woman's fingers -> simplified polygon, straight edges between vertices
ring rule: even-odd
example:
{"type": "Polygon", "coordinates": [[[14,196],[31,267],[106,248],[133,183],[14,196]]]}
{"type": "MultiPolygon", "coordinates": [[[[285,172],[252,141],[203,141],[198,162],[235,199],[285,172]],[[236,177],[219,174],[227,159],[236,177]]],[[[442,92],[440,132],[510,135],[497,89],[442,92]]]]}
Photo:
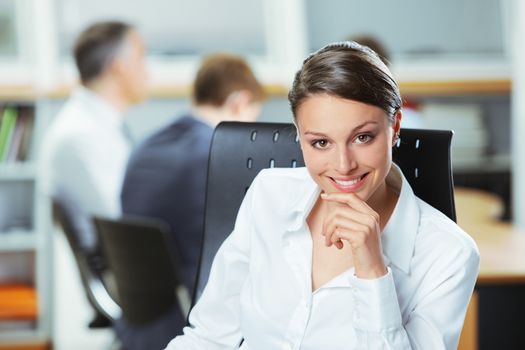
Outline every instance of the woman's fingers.
{"type": "Polygon", "coordinates": [[[363,213],[354,209],[354,208],[346,206],[339,206],[332,209],[327,216],[324,221],[323,226],[323,232],[331,230],[335,227],[344,227],[348,225],[348,228],[354,228],[354,223],[358,223],[374,229],[379,222],[378,216],[371,213],[363,213]]]}
{"type": "Polygon", "coordinates": [[[351,193],[335,193],[327,194],[323,193],[322,198],[327,201],[340,204],[333,207],[323,222],[323,234],[325,237],[325,242],[326,246],[336,245],[340,250],[343,246],[342,240],[348,241],[353,249],[358,249],[363,246],[371,244],[376,245],[379,238],[379,215],[355,194],[351,193]]]}
{"type": "Polygon", "coordinates": [[[347,215],[336,213],[331,214],[324,222],[323,233],[326,245],[329,246],[342,239],[348,240],[353,245],[358,245],[361,240],[360,236],[371,233],[374,224],[372,217],[355,211],[349,208],[347,215]]]}
{"type": "Polygon", "coordinates": [[[351,246],[356,274],[358,277],[367,278],[376,278],[385,274],[386,270],[382,255],[380,235],[380,218],[378,214],[356,195],[352,193],[333,193],[321,195],[324,200],[338,204],[333,206],[329,206],[329,211],[323,223],[323,233],[325,236],[325,244],[328,246],[334,245],[341,250],[343,246],[343,240],[348,242],[351,246]]]}
{"type": "Polygon", "coordinates": [[[337,230],[345,232],[344,237],[346,239],[353,245],[357,247],[356,245],[363,244],[362,240],[354,239],[349,234],[352,232],[360,233],[365,235],[378,234],[378,225],[379,223],[375,216],[369,213],[364,214],[348,206],[338,206],[330,211],[330,212],[323,222],[322,232],[325,237],[326,244],[329,246],[336,241],[332,236],[337,230]]]}
{"type": "Polygon", "coordinates": [[[348,193],[336,192],[334,193],[322,193],[321,196],[322,199],[329,202],[334,202],[344,204],[364,214],[368,214],[373,216],[379,222],[379,215],[364,201],[360,198],[354,193],[348,193]]]}
{"type": "Polygon", "coordinates": [[[338,242],[347,241],[351,245],[353,250],[359,249],[367,245],[371,242],[376,241],[376,238],[372,236],[373,232],[366,226],[357,224],[355,228],[351,229],[347,227],[337,227],[326,234],[325,239],[325,244],[328,246],[334,245],[339,246],[338,242]]]}

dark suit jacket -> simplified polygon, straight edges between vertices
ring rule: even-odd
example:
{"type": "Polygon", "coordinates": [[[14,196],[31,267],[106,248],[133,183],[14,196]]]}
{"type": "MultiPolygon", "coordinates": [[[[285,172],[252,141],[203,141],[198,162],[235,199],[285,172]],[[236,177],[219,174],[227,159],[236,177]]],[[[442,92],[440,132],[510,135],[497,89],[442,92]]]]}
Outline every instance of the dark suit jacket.
{"type": "Polygon", "coordinates": [[[185,116],[148,138],[132,153],[126,172],[121,196],[123,213],[157,218],[167,223],[174,238],[176,256],[180,256],[181,277],[187,288],[193,289],[199,258],[203,230],[206,180],[209,151],[213,130],[210,126],[190,116],[185,116]]]}
{"type": "Polygon", "coordinates": [[[208,159],[213,130],[210,126],[187,114],[146,139],[131,155],[125,177],[121,196],[123,214],[127,214],[157,218],[167,223],[170,229],[174,244],[171,248],[178,259],[181,279],[192,295],[199,260],[204,222],[205,194],[208,159]]]}

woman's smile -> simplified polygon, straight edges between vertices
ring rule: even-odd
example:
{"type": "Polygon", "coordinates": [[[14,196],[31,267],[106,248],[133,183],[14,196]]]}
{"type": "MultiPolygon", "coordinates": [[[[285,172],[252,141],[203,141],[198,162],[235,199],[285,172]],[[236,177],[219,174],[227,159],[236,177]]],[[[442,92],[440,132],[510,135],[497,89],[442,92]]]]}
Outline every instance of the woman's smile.
{"type": "Polygon", "coordinates": [[[366,178],[369,173],[366,173],[358,176],[348,177],[327,177],[332,181],[333,185],[338,191],[345,192],[357,192],[365,182],[366,178]]]}

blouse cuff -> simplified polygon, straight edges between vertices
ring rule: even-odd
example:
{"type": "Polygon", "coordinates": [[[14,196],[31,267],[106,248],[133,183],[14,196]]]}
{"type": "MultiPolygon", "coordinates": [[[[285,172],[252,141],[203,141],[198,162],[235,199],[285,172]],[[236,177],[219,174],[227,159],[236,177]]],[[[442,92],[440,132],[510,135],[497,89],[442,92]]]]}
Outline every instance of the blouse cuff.
{"type": "Polygon", "coordinates": [[[356,328],[367,331],[374,332],[400,327],[402,325],[402,321],[393,276],[390,267],[387,267],[387,274],[377,279],[361,279],[354,275],[352,276],[350,281],[352,288],[354,298],[355,306],[353,321],[356,328]]]}

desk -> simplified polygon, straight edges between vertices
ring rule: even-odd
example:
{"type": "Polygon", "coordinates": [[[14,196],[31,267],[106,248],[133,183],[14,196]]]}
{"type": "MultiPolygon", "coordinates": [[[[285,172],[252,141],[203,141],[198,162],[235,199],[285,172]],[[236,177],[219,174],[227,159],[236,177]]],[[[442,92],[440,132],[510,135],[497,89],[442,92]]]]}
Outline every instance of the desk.
{"type": "Polygon", "coordinates": [[[525,232],[518,230],[508,223],[497,222],[497,218],[504,208],[498,197],[481,191],[461,188],[456,188],[455,194],[458,225],[473,237],[477,244],[481,255],[480,272],[477,282],[478,285],[500,283],[525,283],[525,232]]]}
{"type": "MultiPolygon", "coordinates": [[[[519,231],[510,224],[497,221],[497,218],[503,209],[503,205],[498,197],[488,193],[477,190],[461,188],[456,188],[455,192],[456,208],[458,225],[471,235],[476,242],[480,252],[480,271],[476,286],[502,284],[525,283],[525,232],[519,231]]],[[[478,331],[477,327],[478,315],[478,295],[475,291],[470,303],[458,349],[465,350],[474,350],[478,348],[478,331]]]]}

